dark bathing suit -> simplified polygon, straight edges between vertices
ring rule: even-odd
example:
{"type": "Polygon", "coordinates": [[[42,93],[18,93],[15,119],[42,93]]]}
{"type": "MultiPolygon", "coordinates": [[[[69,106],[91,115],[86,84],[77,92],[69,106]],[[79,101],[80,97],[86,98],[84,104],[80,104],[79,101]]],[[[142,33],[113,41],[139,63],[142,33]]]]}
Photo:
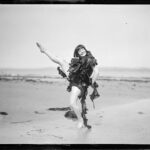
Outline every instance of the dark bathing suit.
{"type": "Polygon", "coordinates": [[[74,86],[78,87],[81,91],[81,93],[80,97],[82,97],[85,92],[84,92],[89,86],[90,84],[91,86],[91,81],[90,77],[93,71],[93,69],[97,64],[97,63],[96,59],[92,56],[90,52],[88,51],[86,56],[83,57],[79,59],[80,58],[72,58],[69,69],[68,72],[69,70],[69,76],[70,86],[69,84],[68,89],[69,93],[71,91],[71,87],[74,86]]]}

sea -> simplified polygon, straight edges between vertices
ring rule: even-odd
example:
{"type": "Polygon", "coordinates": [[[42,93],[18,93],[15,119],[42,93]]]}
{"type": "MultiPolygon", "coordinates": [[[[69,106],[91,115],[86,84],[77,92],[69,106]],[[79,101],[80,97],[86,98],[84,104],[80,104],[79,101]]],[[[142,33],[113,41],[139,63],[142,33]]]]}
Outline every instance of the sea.
{"type": "MultiPolygon", "coordinates": [[[[99,70],[99,77],[112,78],[130,78],[150,78],[150,68],[120,68],[104,67],[100,67],[99,70]]],[[[3,76],[35,76],[46,77],[50,77],[57,78],[61,76],[58,73],[57,68],[52,67],[48,67],[48,68],[32,68],[27,69],[17,68],[0,68],[0,75],[3,76]]]]}

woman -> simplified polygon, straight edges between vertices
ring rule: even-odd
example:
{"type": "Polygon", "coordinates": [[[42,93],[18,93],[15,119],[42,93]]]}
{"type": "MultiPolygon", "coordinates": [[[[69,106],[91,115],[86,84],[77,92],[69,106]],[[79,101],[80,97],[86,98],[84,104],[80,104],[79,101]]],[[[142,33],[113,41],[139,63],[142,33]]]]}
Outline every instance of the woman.
{"type": "MultiPolygon", "coordinates": [[[[74,55],[74,59],[73,57],[70,64],[63,60],[49,53],[38,43],[36,43],[39,48],[41,52],[48,56],[52,61],[60,66],[58,69],[61,74],[64,77],[69,81],[68,91],[71,92],[70,101],[70,108],[74,111],[76,115],[78,120],[78,124],[77,127],[80,128],[85,126],[89,127],[86,122],[87,120],[85,117],[86,110],[86,106],[84,105],[82,105],[82,110],[81,107],[77,103],[79,99],[84,101],[80,104],[85,104],[85,100],[87,93],[87,89],[90,85],[93,86],[99,74],[96,60],[92,55],[90,51],[86,51],[88,50],[83,45],[79,45],[75,48],[74,55]],[[85,113],[82,113],[82,112],[85,107],[85,113]]],[[[98,92],[97,94],[97,98],[99,96],[98,92]]]]}

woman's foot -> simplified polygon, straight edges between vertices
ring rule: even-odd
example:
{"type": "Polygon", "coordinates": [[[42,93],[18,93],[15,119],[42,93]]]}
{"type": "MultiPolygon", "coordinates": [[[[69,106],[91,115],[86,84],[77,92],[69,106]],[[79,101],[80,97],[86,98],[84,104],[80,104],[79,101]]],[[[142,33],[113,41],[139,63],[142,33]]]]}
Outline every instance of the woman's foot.
{"type": "Polygon", "coordinates": [[[42,52],[40,53],[45,53],[45,51],[43,47],[37,42],[36,43],[36,44],[40,50],[42,52]]]}
{"type": "Polygon", "coordinates": [[[79,120],[77,126],[79,129],[85,127],[83,121],[84,120],[79,120]]]}

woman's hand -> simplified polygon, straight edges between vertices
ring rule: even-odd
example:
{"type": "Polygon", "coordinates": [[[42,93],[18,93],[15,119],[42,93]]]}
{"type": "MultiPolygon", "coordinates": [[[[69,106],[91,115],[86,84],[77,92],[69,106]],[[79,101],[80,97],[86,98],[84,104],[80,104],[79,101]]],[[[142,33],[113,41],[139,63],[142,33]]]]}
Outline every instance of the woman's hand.
{"type": "Polygon", "coordinates": [[[36,44],[40,50],[42,52],[40,53],[45,53],[45,51],[43,47],[37,42],[36,43],[36,44]]]}

